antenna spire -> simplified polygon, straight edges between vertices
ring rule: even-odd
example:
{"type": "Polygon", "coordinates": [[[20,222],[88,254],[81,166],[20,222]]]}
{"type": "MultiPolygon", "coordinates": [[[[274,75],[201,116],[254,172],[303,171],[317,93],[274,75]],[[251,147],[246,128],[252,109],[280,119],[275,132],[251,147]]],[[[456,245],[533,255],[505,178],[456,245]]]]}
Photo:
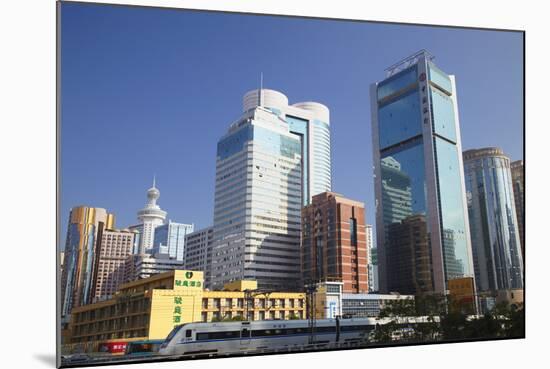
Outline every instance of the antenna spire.
{"type": "Polygon", "coordinates": [[[153,188],[156,188],[156,174],[154,174],[153,181],[153,188]]]}
{"type": "Polygon", "coordinates": [[[263,101],[262,100],[263,81],[263,72],[261,72],[260,79],[260,87],[258,97],[258,106],[262,106],[263,101]]]}

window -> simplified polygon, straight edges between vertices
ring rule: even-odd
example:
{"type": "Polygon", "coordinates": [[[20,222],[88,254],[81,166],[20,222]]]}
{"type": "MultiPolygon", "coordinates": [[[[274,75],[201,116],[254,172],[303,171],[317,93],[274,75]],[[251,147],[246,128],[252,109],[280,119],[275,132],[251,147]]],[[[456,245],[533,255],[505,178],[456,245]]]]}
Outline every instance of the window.
{"type": "Polygon", "coordinates": [[[351,245],[356,246],[357,246],[357,220],[354,218],[350,218],[349,222],[350,226],[350,239],[351,245]]]}

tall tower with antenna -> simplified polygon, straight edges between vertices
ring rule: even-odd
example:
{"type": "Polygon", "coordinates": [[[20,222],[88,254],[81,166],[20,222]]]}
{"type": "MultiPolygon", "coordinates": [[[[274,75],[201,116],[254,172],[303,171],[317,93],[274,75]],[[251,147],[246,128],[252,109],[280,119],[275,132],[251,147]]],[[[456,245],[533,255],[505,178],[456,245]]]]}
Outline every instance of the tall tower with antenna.
{"type": "Polygon", "coordinates": [[[167,214],[167,212],[161,209],[157,203],[160,196],[160,192],[156,187],[156,177],[154,176],[153,181],[153,185],[147,192],[147,198],[148,200],[144,208],[138,211],[137,217],[141,224],[139,228],[141,234],[139,246],[139,253],[143,253],[152,248],[154,241],[154,232],[156,227],[164,224],[167,214]]]}

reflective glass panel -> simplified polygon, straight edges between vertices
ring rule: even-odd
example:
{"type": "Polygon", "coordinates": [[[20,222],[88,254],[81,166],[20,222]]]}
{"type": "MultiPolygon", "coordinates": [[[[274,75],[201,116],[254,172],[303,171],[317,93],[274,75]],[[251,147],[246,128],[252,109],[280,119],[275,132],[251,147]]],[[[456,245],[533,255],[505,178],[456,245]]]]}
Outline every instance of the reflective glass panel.
{"type": "Polygon", "coordinates": [[[377,95],[378,93],[378,100],[380,100],[395,93],[400,90],[413,84],[417,82],[417,69],[416,64],[408,69],[406,69],[383,81],[378,84],[377,95]]]}
{"type": "Polygon", "coordinates": [[[463,277],[472,273],[468,260],[468,243],[466,238],[463,196],[460,177],[460,169],[457,149],[455,145],[436,137],[435,140],[435,145],[437,161],[437,170],[442,228],[442,237],[445,274],[447,280],[463,277]]]}
{"type": "Polygon", "coordinates": [[[456,138],[455,119],[453,102],[451,98],[443,93],[438,91],[434,88],[430,88],[430,94],[432,105],[432,116],[434,123],[434,131],[435,133],[456,143],[456,138]]]}
{"type": "Polygon", "coordinates": [[[382,149],[421,134],[422,129],[421,120],[421,115],[419,97],[419,91],[415,89],[401,96],[396,100],[379,108],[378,116],[379,124],[380,149],[382,149]]]}
{"type": "Polygon", "coordinates": [[[421,138],[403,147],[384,153],[380,163],[382,186],[382,208],[385,233],[385,245],[387,285],[390,290],[408,294],[415,294],[432,290],[431,265],[429,237],[429,230],[426,218],[426,186],[424,164],[424,152],[421,138]]]}
{"type": "Polygon", "coordinates": [[[429,69],[429,79],[439,87],[445,90],[451,94],[453,93],[452,88],[451,81],[447,74],[442,71],[434,65],[432,63],[428,63],[429,69]]]}

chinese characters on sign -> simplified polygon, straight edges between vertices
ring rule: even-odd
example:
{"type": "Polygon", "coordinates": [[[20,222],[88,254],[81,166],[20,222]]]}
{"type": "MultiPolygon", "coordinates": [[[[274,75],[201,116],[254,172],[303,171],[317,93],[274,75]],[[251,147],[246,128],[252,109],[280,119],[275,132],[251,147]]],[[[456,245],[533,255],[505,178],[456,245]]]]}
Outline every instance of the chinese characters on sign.
{"type": "Polygon", "coordinates": [[[181,309],[182,301],[182,297],[178,296],[175,296],[174,299],[174,306],[173,317],[173,321],[175,324],[179,324],[181,321],[182,307],[181,309]]]}
{"type": "Polygon", "coordinates": [[[195,287],[199,287],[201,286],[201,282],[200,281],[196,281],[176,280],[175,283],[176,286],[195,287]]]}

